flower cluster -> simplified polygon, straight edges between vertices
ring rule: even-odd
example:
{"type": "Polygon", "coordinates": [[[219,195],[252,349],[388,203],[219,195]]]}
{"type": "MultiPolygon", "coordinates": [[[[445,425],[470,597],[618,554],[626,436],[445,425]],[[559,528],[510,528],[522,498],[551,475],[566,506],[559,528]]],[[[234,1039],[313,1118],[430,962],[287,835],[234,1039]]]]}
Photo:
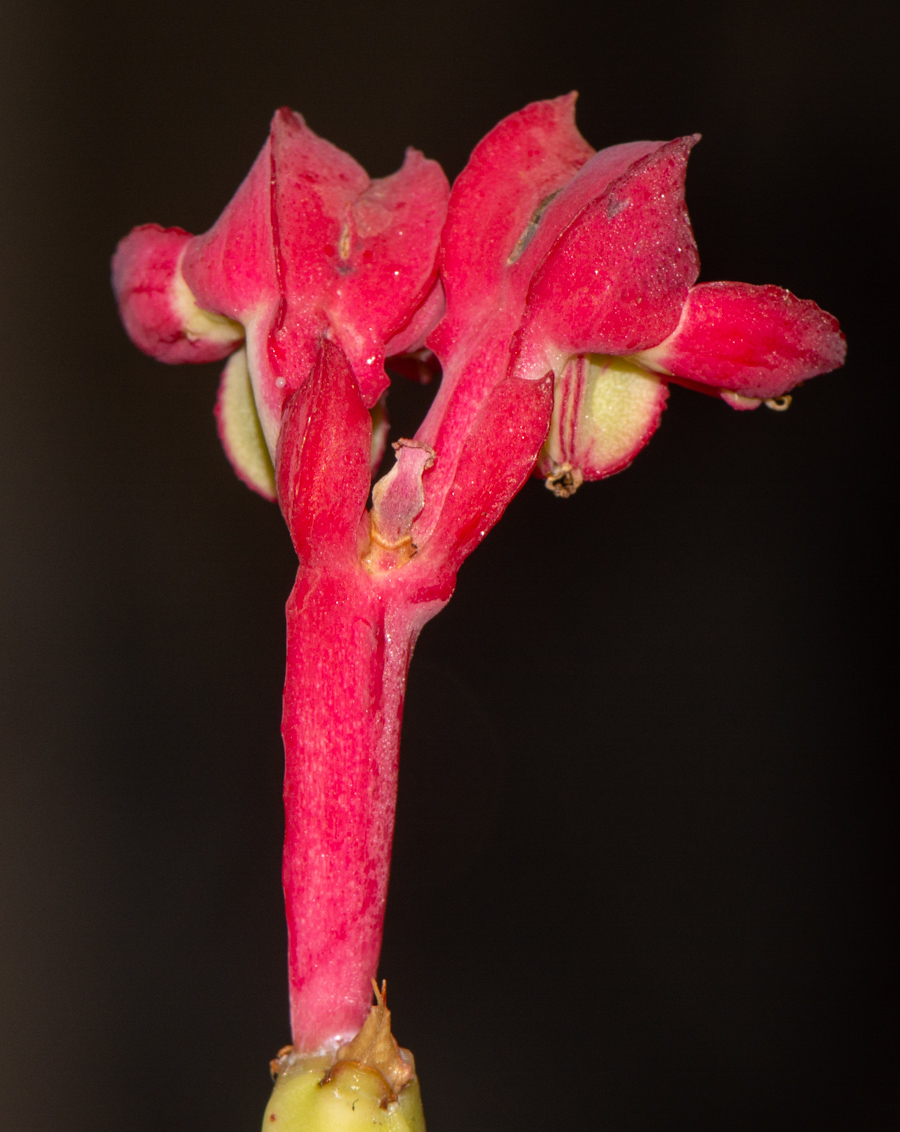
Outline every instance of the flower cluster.
{"type": "Polygon", "coordinates": [[[718,394],[734,408],[781,407],[796,384],[843,363],[844,339],[831,315],[777,287],[724,282],[696,284],[700,264],[684,201],[686,162],[697,135],[668,142],[629,143],[594,152],[574,126],[574,95],[528,106],[502,122],[480,143],[450,192],[440,167],[411,149],[398,173],[373,182],[353,159],[313,134],[298,115],[282,109],[251,172],[213,229],[202,237],[146,224],[122,240],[114,261],[114,284],[125,324],[137,346],[166,362],[209,361],[229,356],[216,409],[223,444],[239,475],[262,495],[275,498],[274,464],[286,405],[308,383],[325,340],[338,346],[373,422],[371,458],[378,465],[386,436],[386,358],[429,348],[443,368],[441,391],[417,436],[398,450],[398,474],[376,496],[375,534],[384,527],[388,543],[409,535],[420,549],[444,512],[460,462],[479,434],[486,473],[496,474],[506,455],[517,476],[523,460],[561,494],[626,467],[657,427],[671,380],[718,394]],[[542,421],[533,431],[526,427],[532,410],[542,421]],[[552,386],[552,409],[545,415],[546,386],[552,386]],[[520,423],[529,436],[508,440],[520,423]]]}
{"type": "Polygon", "coordinates": [[[257,492],[280,503],[301,561],[288,607],[288,661],[284,705],[286,831],[284,881],[288,920],[294,1051],[303,1055],[336,1056],[364,1024],[377,962],[387,887],[401,714],[407,667],[419,629],[450,599],[459,567],[532,473],[562,496],[628,465],[657,427],[672,380],[716,394],[738,409],[783,404],[794,385],[842,364],[845,343],[833,317],[777,287],[698,282],[699,260],[684,201],[685,170],[696,136],[593,150],[574,126],[574,95],[530,105],[504,120],[479,143],[451,190],[439,165],[411,149],[397,174],[373,181],[352,158],[313,134],[298,115],[282,109],[252,170],[213,228],[201,237],[151,224],[137,228],[120,243],[113,262],[113,283],[126,329],[141,350],[171,363],[227,360],[216,407],[220,436],[238,475],[257,492]],[[371,486],[386,442],[386,364],[391,357],[419,369],[438,363],[443,378],[416,436],[398,439],[393,469],[371,486]]]}

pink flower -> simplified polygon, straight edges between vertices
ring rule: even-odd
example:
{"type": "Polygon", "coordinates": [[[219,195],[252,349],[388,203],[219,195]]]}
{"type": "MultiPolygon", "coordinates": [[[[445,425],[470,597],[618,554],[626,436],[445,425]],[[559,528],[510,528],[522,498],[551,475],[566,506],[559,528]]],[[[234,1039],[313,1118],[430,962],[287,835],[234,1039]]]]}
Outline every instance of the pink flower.
{"type": "Polygon", "coordinates": [[[399,172],[374,182],[351,157],[312,133],[300,116],[284,108],[275,114],[268,140],[241,187],[210,232],[196,238],[181,229],[147,225],[134,229],[119,245],[113,263],[113,281],[123,321],[138,347],[160,360],[173,363],[216,361],[237,350],[223,375],[217,411],[221,440],[239,476],[266,497],[275,498],[274,460],[284,406],[312,371],[322,337],[338,342],[351,366],[365,407],[373,410],[388,385],[384,357],[416,348],[442,312],[442,293],[437,280],[437,249],[449,188],[440,166],[411,148],[399,172]]]}
{"type": "Polygon", "coordinates": [[[453,188],[442,241],[441,272],[448,313],[428,340],[445,368],[439,399],[419,437],[438,449],[448,429],[458,429],[464,401],[474,406],[501,377],[535,381],[554,375],[554,416],[536,468],[560,494],[568,494],[584,479],[599,479],[626,466],[658,427],[670,379],[718,394],[738,409],[781,398],[802,380],[842,365],[846,346],[833,316],[777,287],[732,283],[696,284],[700,264],[683,197],[686,162],[697,135],[668,142],[635,142],[593,152],[574,127],[574,95],[530,105],[504,120],[480,143],[453,188]]]}

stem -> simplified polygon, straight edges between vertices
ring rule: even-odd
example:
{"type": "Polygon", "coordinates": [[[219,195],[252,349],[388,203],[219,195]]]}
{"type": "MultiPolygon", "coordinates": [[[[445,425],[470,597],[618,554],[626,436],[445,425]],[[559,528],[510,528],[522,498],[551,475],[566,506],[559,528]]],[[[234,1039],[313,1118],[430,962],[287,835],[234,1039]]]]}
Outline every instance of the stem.
{"type": "Polygon", "coordinates": [[[357,1034],[368,1013],[381,942],[395,810],[401,717],[409,659],[425,616],[390,585],[372,577],[360,566],[300,573],[287,605],[287,669],[282,730],[286,753],[285,799],[286,825],[283,875],[289,938],[289,973],[293,1045],[298,1054],[330,1050],[357,1034]]]}
{"type": "Polygon", "coordinates": [[[367,1017],[382,935],[395,807],[401,717],[408,664],[420,629],[450,598],[460,562],[489,530],[531,470],[546,432],[552,405],[551,382],[502,381],[492,390],[458,452],[444,453],[455,472],[429,541],[415,539],[414,521],[425,500],[428,448],[410,441],[400,447],[396,468],[373,490],[373,511],[365,514],[370,485],[371,422],[341,348],[324,339],[310,380],[289,402],[283,414],[276,464],[278,495],[302,566],[287,606],[288,639],[283,731],[286,752],[284,885],[289,939],[289,974],[293,1046],[299,1056],[334,1050],[355,1036],[367,1017]]]}

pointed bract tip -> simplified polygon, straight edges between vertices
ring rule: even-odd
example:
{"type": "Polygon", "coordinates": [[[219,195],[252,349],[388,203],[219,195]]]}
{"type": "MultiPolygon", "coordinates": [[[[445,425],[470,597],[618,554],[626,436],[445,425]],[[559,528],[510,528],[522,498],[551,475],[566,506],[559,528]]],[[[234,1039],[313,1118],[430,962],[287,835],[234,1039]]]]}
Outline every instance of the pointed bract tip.
{"type": "Polygon", "coordinates": [[[306,122],[302,115],[288,106],[284,105],[276,110],[271,120],[270,129],[273,130],[278,126],[298,126],[306,128],[306,122]]]}

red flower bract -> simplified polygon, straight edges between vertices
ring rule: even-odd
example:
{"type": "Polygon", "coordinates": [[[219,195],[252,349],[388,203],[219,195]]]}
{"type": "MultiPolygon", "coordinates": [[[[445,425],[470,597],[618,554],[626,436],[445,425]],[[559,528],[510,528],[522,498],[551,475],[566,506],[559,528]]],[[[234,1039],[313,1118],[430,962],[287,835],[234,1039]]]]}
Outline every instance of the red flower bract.
{"type": "Polygon", "coordinates": [[[232,389],[238,388],[242,364],[252,386],[252,406],[240,408],[258,416],[270,457],[274,457],[284,405],[311,374],[323,336],[339,343],[352,368],[364,405],[371,409],[388,386],[384,357],[416,348],[442,312],[442,297],[437,279],[437,248],[449,190],[441,167],[410,148],[399,172],[374,182],[351,157],[312,133],[300,116],[284,108],[275,114],[268,140],[238,192],[211,231],[199,237],[149,224],[136,229],[120,243],[113,264],[113,280],[125,326],[138,346],[164,362],[211,361],[232,352],[246,334],[248,359],[227,371],[220,403],[220,433],[239,474],[264,494],[275,495],[271,485],[261,485],[247,469],[240,414],[225,398],[230,375],[232,389]]]}
{"type": "MultiPolygon", "coordinates": [[[[654,432],[666,400],[666,379],[706,388],[742,409],[782,396],[800,382],[843,363],[845,342],[832,316],[778,288],[726,283],[696,285],[699,261],[683,195],[687,158],[699,135],[668,142],[637,142],[593,153],[573,126],[574,95],[548,102],[534,104],[504,120],[481,142],[453,189],[442,241],[441,268],[448,313],[427,341],[444,365],[444,381],[429,420],[418,436],[440,450],[442,438],[465,427],[487,388],[502,378],[538,379],[552,372],[556,391],[553,421],[536,469],[556,488],[564,474],[566,495],[584,479],[599,479],[626,466],[654,432]]],[[[449,474],[446,466],[432,474],[434,482],[449,474]]]]}

